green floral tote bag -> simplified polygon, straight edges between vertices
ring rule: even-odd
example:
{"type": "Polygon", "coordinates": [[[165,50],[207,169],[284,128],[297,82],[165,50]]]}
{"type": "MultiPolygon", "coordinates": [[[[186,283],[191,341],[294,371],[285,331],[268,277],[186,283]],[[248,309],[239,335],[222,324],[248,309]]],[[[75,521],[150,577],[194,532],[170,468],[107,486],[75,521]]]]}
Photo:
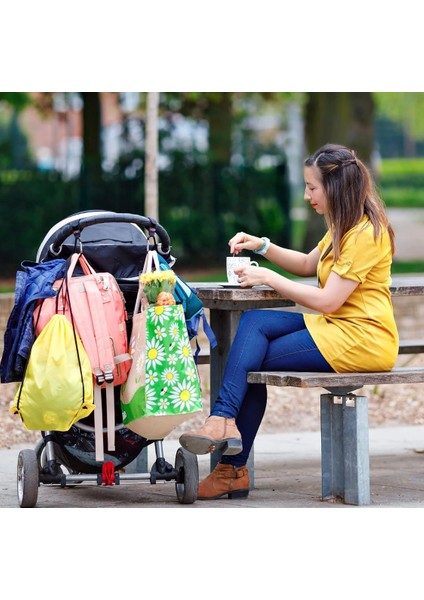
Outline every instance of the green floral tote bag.
{"type": "Polygon", "coordinates": [[[124,426],[147,439],[162,439],[175,428],[198,412],[202,410],[201,386],[189,339],[182,304],[165,306],[151,305],[141,307],[141,311],[134,314],[132,331],[129,350],[133,360],[127,380],[121,387],[121,406],[124,426]]]}

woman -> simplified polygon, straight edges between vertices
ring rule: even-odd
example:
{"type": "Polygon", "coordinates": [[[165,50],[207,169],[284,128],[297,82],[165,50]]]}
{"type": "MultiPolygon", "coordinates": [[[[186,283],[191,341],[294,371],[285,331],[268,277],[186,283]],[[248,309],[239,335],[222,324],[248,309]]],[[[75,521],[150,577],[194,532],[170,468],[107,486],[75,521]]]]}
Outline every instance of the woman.
{"type": "Polygon", "coordinates": [[[304,162],[305,187],[304,198],[316,212],[324,217],[328,231],[315,248],[308,254],[280,247],[263,238],[239,232],[229,241],[230,251],[235,254],[247,249],[263,256],[282,269],[297,276],[318,276],[318,287],[289,279],[267,268],[250,266],[240,268],[237,272],[241,287],[267,285],[296,303],[315,312],[305,314],[285,311],[253,310],[243,314],[230,352],[219,394],[210,416],[200,430],[183,434],[180,438],[181,445],[193,453],[202,454],[220,449],[225,452],[216,468],[199,485],[198,499],[247,496],[249,492],[249,476],[246,463],[266,407],[266,385],[247,385],[247,372],[252,371],[282,371],[286,370],[331,372],[368,371],[387,371],[393,368],[398,352],[398,336],[389,290],[392,258],[394,251],[394,234],[366,166],[346,147],[328,144],[321,148],[304,162]]]}

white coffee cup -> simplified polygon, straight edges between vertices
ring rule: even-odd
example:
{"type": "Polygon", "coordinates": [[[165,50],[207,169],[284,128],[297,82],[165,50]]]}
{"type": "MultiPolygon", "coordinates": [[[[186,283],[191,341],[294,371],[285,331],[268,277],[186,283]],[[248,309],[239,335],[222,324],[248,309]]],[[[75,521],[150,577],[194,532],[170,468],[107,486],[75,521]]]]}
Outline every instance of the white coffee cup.
{"type": "Polygon", "coordinates": [[[257,262],[252,260],[249,257],[231,256],[226,258],[226,262],[227,278],[229,284],[235,285],[239,285],[238,275],[234,273],[234,269],[237,269],[243,266],[259,266],[257,262]]]}

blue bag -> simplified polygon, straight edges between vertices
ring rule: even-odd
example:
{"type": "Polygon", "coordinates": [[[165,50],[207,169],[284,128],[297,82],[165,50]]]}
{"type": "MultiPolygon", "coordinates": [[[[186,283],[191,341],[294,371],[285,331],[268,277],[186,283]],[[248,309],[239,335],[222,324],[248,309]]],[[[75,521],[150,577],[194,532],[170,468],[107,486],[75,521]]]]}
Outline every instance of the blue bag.
{"type": "MultiPolygon", "coordinates": [[[[176,282],[174,296],[177,303],[182,304],[185,316],[187,330],[190,339],[197,337],[201,319],[203,323],[203,328],[212,348],[217,347],[217,340],[207,320],[202,302],[198,297],[196,290],[192,288],[179,276],[175,272],[176,282]]],[[[170,266],[164,258],[158,254],[160,269],[164,271],[169,270],[170,266]]],[[[196,360],[200,349],[196,341],[197,349],[195,354],[196,360]]]]}

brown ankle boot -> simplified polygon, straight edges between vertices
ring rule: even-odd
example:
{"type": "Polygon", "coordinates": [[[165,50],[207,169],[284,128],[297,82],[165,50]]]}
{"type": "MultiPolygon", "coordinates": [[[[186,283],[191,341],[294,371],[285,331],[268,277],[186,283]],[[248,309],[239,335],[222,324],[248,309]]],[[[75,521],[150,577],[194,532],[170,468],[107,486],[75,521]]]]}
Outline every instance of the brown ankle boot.
{"type": "Polygon", "coordinates": [[[241,435],[236,426],[234,418],[230,418],[215,416],[209,416],[206,420],[202,428],[197,431],[193,431],[182,434],[179,439],[180,444],[189,451],[195,454],[205,454],[219,450],[224,454],[230,455],[239,454],[242,450],[242,446],[241,435]]]}
{"type": "Polygon", "coordinates": [[[227,494],[229,499],[247,497],[249,493],[249,487],[250,483],[248,469],[246,466],[240,467],[218,463],[214,470],[204,479],[199,483],[198,492],[198,499],[202,500],[215,499],[219,498],[227,494]]]}

